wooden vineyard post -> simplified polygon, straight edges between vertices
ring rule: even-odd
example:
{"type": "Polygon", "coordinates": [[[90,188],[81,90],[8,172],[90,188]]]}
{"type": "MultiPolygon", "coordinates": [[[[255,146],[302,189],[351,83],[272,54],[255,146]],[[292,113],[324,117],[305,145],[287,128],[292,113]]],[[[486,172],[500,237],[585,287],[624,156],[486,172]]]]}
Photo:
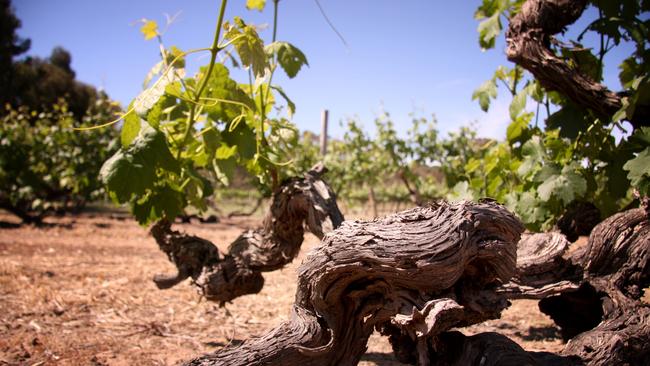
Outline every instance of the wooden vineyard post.
{"type": "Polygon", "coordinates": [[[328,121],[329,113],[327,109],[322,110],[321,120],[321,124],[320,145],[320,153],[323,158],[326,154],[327,152],[328,136],[328,121]]]}

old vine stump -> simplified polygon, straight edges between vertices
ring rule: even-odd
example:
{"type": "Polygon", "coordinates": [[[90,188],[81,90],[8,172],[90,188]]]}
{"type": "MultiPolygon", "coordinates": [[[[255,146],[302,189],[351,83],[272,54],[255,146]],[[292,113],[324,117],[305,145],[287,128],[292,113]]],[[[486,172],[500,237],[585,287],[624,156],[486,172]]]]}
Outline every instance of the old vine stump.
{"type": "Polygon", "coordinates": [[[273,194],[271,205],[261,228],[245,231],[231,244],[226,254],[219,253],[217,247],[209,241],[198,237],[172,230],[170,221],[162,220],[158,222],[151,228],[151,232],[160,248],[177,267],[178,273],[174,275],[156,275],[154,281],[160,289],[171,287],[189,277],[198,288],[203,296],[209,300],[225,303],[243,295],[258,293],[262,289],[264,282],[261,272],[276,270],[291,262],[299,252],[306,229],[320,238],[343,222],[343,217],[337,205],[335,195],[328,185],[321,177],[325,170],[319,163],[301,178],[295,178],[285,181],[273,194]]]}
{"type": "Polygon", "coordinates": [[[501,206],[489,201],[477,203],[465,202],[451,204],[442,202],[409,210],[377,220],[348,222],[324,237],[322,246],[313,251],[300,267],[297,292],[291,319],[263,336],[190,361],[186,365],[356,365],[365,351],[368,338],[375,329],[389,337],[397,358],[404,362],[422,365],[636,365],[650,364],[650,308],[639,301],[640,290],[648,286],[648,264],[650,245],[650,221],[645,210],[637,209],[614,215],[594,228],[586,248],[569,252],[570,243],[559,233],[527,235],[519,241],[523,228],[518,219],[501,206]],[[540,308],[558,322],[569,342],[560,354],[528,352],[506,337],[495,333],[484,333],[469,337],[452,330],[497,317],[513,298],[541,299],[540,308]]]}
{"type": "Polygon", "coordinates": [[[432,363],[450,328],[465,326],[497,317],[508,304],[506,297],[497,292],[497,288],[515,273],[516,246],[523,228],[518,219],[503,207],[492,202],[473,203],[467,202],[451,204],[442,202],[426,207],[419,207],[376,220],[347,222],[324,237],[322,245],[313,251],[300,267],[296,297],[291,319],[260,338],[248,340],[239,347],[229,347],[217,353],[192,360],[189,365],[356,365],[365,351],[368,338],[376,327],[391,336],[394,342],[409,339],[403,344],[413,345],[419,365],[432,363]]]}

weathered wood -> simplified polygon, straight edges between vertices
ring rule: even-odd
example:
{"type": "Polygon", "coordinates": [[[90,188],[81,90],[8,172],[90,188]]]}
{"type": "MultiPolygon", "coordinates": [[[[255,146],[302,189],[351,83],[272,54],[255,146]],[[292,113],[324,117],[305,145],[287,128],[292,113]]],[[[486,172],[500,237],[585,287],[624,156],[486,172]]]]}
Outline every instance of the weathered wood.
{"type": "Polygon", "coordinates": [[[563,234],[556,232],[549,233],[544,233],[524,235],[518,244],[517,253],[517,272],[513,280],[516,283],[537,288],[556,282],[558,278],[566,280],[573,279],[580,279],[582,272],[571,260],[571,258],[566,258],[565,255],[570,244],[563,234]]]}
{"type": "MultiPolygon", "coordinates": [[[[506,54],[509,60],[530,71],[545,88],[552,91],[559,91],[576,104],[590,109],[601,115],[611,117],[621,108],[621,97],[608,89],[603,85],[582,74],[556,55],[550,48],[552,36],[564,30],[566,26],[573,24],[584,11],[588,3],[588,0],[528,0],[522,4],[521,11],[510,19],[508,29],[506,33],[506,54]]],[[[630,119],[631,124],[636,128],[650,125],[650,108],[646,105],[639,105],[630,119]]]]}
{"type": "Polygon", "coordinates": [[[169,288],[190,277],[207,299],[224,303],[242,295],[256,293],[262,289],[264,280],[260,272],[276,270],[291,262],[299,252],[306,229],[320,238],[343,222],[343,216],[337,207],[335,194],[321,178],[324,169],[321,165],[317,165],[301,179],[295,178],[284,182],[274,194],[270,209],[261,228],[245,231],[231,244],[226,254],[221,255],[213,243],[201,238],[172,230],[169,222],[161,220],[150,229],[152,234],[161,249],[177,267],[178,273],[174,275],[157,275],[153,279],[159,288],[169,288]]]}
{"type": "Polygon", "coordinates": [[[376,220],[347,222],[324,238],[321,246],[312,252],[300,267],[297,292],[292,318],[260,338],[248,340],[240,346],[227,348],[215,354],[203,356],[188,363],[194,365],[356,365],[366,349],[367,340],[375,327],[389,326],[404,332],[419,346],[418,359],[422,365],[431,359],[430,349],[441,333],[455,326],[464,326],[497,317],[509,303],[495,291],[514,274],[516,246],[523,227],[517,218],[501,206],[491,202],[475,203],[462,202],[454,204],[438,203],[428,207],[419,207],[376,220]]]}
{"type": "Polygon", "coordinates": [[[568,342],[562,354],[568,356],[578,356],[587,365],[650,365],[650,307],[637,300],[632,299],[623,294],[608,277],[592,278],[589,282],[601,297],[601,305],[603,313],[603,320],[593,329],[579,334],[568,342]]]}
{"type": "Polygon", "coordinates": [[[650,220],[647,212],[642,208],[637,208],[613,215],[595,227],[589,240],[583,259],[586,276],[593,277],[608,275],[612,275],[611,279],[622,292],[635,299],[639,299],[642,295],[643,289],[650,285],[650,220]]]}
{"type": "Polygon", "coordinates": [[[587,246],[584,250],[567,254],[566,245],[556,233],[527,236],[519,243],[517,275],[513,282],[501,288],[502,293],[511,298],[541,298],[539,305],[541,311],[549,315],[560,327],[563,338],[569,341],[562,355],[579,357],[585,365],[650,364],[650,308],[639,301],[642,290],[649,285],[650,220],[647,213],[642,207],[616,214],[597,225],[591,233],[587,246]]]}
{"type": "Polygon", "coordinates": [[[347,222],[324,238],[323,245],[315,250],[300,267],[297,293],[291,319],[262,337],[190,361],[187,365],[355,365],[365,351],[368,338],[374,329],[389,337],[397,358],[403,362],[421,365],[584,365],[645,364],[650,363],[650,308],[636,299],[630,285],[647,286],[648,219],[644,210],[638,209],[613,216],[594,228],[585,251],[568,251],[569,243],[561,233],[527,235],[518,241],[523,228],[518,220],[501,206],[488,201],[480,203],[438,203],[428,207],[420,207],[373,221],[347,222]],[[561,354],[527,352],[506,337],[495,333],[484,333],[469,337],[449,330],[497,317],[508,304],[507,299],[520,297],[542,299],[539,307],[557,321],[569,342],[561,354]]]}
{"type": "Polygon", "coordinates": [[[511,299],[543,299],[549,296],[567,292],[576,291],[579,287],[583,271],[576,256],[579,252],[568,254],[569,243],[563,234],[555,232],[547,233],[524,234],[517,245],[517,266],[516,273],[508,284],[501,286],[497,291],[511,299]]]}
{"type": "MultiPolygon", "coordinates": [[[[520,260],[516,278],[500,290],[506,296],[540,298],[540,309],[552,317],[560,326],[564,338],[570,340],[562,354],[577,356],[587,365],[650,364],[650,326],[648,307],[639,301],[643,291],[650,283],[650,212],[647,198],[640,198],[643,208],[623,212],[608,218],[591,230],[587,248],[569,254],[556,242],[550,240],[544,245],[531,245],[542,250],[537,257],[539,263],[520,260]]],[[[527,0],[522,4],[520,12],[510,19],[506,37],[508,59],[531,72],[546,89],[561,92],[573,102],[602,116],[611,117],[621,108],[621,97],[598,82],[586,76],[557,56],[550,47],[554,35],[576,21],[585,10],[589,2],[585,0],[527,0]]],[[[569,213],[557,225],[573,241],[577,235],[585,233],[597,216],[582,209],[569,213]]],[[[634,128],[650,125],[650,105],[639,105],[634,114],[628,117],[634,128]]]]}
{"type": "Polygon", "coordinates": [[[327,154],[328,136],[328,127],[329,113],[327,109],[323,109],[321,117],[321,123],[320,146],[320,154],[323,158],[327,154]]]}

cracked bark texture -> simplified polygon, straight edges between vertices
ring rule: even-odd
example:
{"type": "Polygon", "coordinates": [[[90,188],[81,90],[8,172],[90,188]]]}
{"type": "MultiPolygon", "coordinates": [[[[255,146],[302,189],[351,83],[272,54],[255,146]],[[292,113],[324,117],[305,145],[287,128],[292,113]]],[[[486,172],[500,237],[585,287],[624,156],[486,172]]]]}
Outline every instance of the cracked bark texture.
{"type": "Polygon", "coordinates": [[[232,347],[189,361],[189,365],[356,365],[365,351],[368,338],[375,328],[385,328],[413,336],[419,364],[429,364],[442,334],[452,327],[461,327],[497,317],[508,304],[505,297],[496,292],[497,287],[508,280],[515,272],[517,243],[523,228],[519,220],[502,206],[486,201],[479,203],[464,202],[452,204],[442,202],[426,207],[419,207],[372,221],[348,221],[323,238],[322,245],[313,251],[300,267],[297,291],[291,319],[260,338],[251,339],[238,347],[232,347]]]}
{"type": "Polygon", "coordinates": [[[337,207],[335,194],[321,177],[326,168],[319,164],[313,168],[302,178],[294,178],[285,182],[274,192],[270,208],[264,219],[262,227],[244,232],[229,246],[228,253],[222,255],[213,243],[201,238],[172,230],[170,221],[162,220],[158,222],[151,228],[151,232],[160,248],[177,267],[178,273],[174,275],[156,275],[153,280],[160,289],[171,287],[189,277],[208,300],[224,303],[242,295],[258,293],[265,283],[261,272],[276,270],[291,262],[299,252],[306,229],[320,238],[343,223],[343,216],[337,207]]]}
{"type": "Polygon", "coordinates": [[[650,308],[638,300],[636,289],[648,287],[648,263],[650,244],[650,223],[645,209],[635,209],[612,216],[593,229],[587,246],[581,250],[569,250],[570,244],[561,233],[536,234],[519,237],[524,228],[515,216],[491,200],[478,203],[463,202],[452,204],[442,202],[409,210],[380,219],[348,222],[324,237],[322,246],[313,251],[300,267],[297,291],[291,319],[261,337],[248,340],[238,347],[232,347],[188,361],[187,365],[356,365],[365,351],[368,338],[375,329],[389,338],[398,359],[403,362],[420,365],[601,365],[650,363],[650,308]],[[484,333],[469,337],[451,330],[498,317],[511,298],[541,299],[539,307],[556,321],[569,342],[560,354],[528,352],[506,337],[495,333],[484,333]]]}
{"type": "Polygon", "coordinates": [[[569,243],[558,233],[539,234],[528,236],[519,243],[517,276],[501,290],[508,298],[525,298],[540,299],[539,306],[541,311],[549,315],[560,327],[563,338],[569,342],[561,354],[578,364],[591,365],[650,364],[650,307],[639,300],[644,289],[650,285],[650,217],[642,207],[613,215],[596,226],[583,250],[568,251],[569,243]]]}
{"type": "MultiPolygon", "coordinates": [[[[588,4],[588,0],[527,0],[522,6],[520,11],[509,21],[509,25],[506,35],[506,54],[508,59],[531,72],[535,77],[546,89],[561,92],[578,105],[588,108],[601,115],[611,117],[622,107],[621,97],[604,86],[577,71],[556,55],[549,47],[553,36],[575,22],[584,11],[588,4]]],[[[634,128],[650,125],[650,107],[646,105],[639,105],[630,121],[634,128]]]]}

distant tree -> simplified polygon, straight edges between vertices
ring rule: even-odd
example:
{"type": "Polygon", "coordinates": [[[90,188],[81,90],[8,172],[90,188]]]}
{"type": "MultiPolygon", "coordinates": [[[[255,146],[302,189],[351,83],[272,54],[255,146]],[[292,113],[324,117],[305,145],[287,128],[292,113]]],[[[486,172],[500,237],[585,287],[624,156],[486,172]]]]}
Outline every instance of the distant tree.
{"type": "Polygon", "coordinates": [[[16,29],[20,28],[21,24],[20,20],[16,17],[12,8],[10,0],[0,0],[0,6],[1,10],[0,17],[0,102],[6,103],[10,93],[11,77],[13,72],[12,68],[13,58],[25,52],[30,48],[31,42],[29,39],[22,39],[16,35],[16,29]]]}
{"type": "MultiPolygon", "coordinates": [[[[25,106],[32,110],[44,111],[63,98],[69,109],[77,119],[82,118],[88,109],[98,98],[98,94],[94,87],[75,80],[76,75],[71,66],[72,56],[68,51],[61,47],[55,47],[49,58],[28,57],[21,60],[13,60],[30,48],[31,41],[17,36],[16,31],[21,25],[20,20],[15,16],[10,0],[0,0],[2,8],[2,16],[0,24],[0,103],[3,105],[8,103],[14,107],[25,106]]],[[[0,108],[1,113],[5,113],[5,108],[0,108]]]]}
{"type": "Polygon", "coordinates": [[[98,179],[100,164],[117,150],[116,132],[114,128],[81,132],[74,131],[72,127],[88,127],[114,119],[120,107],[103,92],[99,92],[93,87],[75,80],[75,73],[71,67],[72,55],[62,47],[55,47],[49,58],[30,57],[15,59],[29,49],[31,40],[18,38],[16,31],[21,25],[12,8],[10,0],[0,0],[2,11],[0,25],[0,207],[18,216],[25,222],[40,222],[44,215],[78,210],[88,202],[103,197],[104,191],[98,179]]]}
{"type": "Polygon", "coordinates": [[[42,110],[55,103],[61,98],[65,99],[69,109],[76,118],[81,118],[92,104],[98,99],[98,93],[94,87],[75,80],[75,74],[70,65],[72,58],[68,51],[60,47],[55,47],[49,58],[43,59],[36,57],[29,57],[13,64],[14,76],[10,87],[13,93],[8,102],[14,106],[26,106],[31,109],[42,110]]]}

